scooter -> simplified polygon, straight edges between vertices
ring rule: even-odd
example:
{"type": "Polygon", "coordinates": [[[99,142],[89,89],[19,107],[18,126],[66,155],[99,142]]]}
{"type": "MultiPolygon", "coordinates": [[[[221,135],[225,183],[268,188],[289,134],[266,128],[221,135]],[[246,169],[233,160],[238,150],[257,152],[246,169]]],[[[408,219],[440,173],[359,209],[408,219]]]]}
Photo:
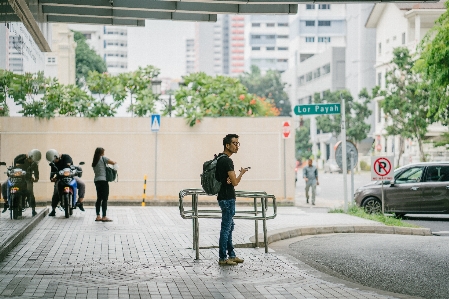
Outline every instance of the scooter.
{"type": "MultiPolygon", "coordinates": [[[[65,218],[69,218],[73,214],[73,210],[76,208],[77,188],[77,181],[75,180],[75,176],[82,177],[82,168],[79,166],[70,165],[72,166],[51,173],[52,177],[56,174],[57,186],[61,207],[65,213],[65,218]]],[[[53,162],[49,164],[56,168],[53,162]]],[[[84,165],[84,162],[80,162],[79,165],[84,165]]]]}
{"type": "MultiPolygon", "coordinates": [[[[17,219],[22,216],[22,212],[24,211],[27,206],[27,201],[24,201],[28,194],[26,182],[25,180],[26,172],[20,168],[9,166],[6,173],[8,177],[7,182],[6,180],[7,187],[8,205],[9,203],[10,217],[12,219],[17,219]]],[[[0,166],[1,165],[7,166],[5,162],[0,162],[0,166]]]]}

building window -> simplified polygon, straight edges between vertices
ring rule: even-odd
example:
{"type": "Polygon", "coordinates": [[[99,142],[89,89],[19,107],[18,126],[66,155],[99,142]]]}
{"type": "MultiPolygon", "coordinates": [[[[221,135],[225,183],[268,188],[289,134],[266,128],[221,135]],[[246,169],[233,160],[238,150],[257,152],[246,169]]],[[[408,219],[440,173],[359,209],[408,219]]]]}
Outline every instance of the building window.
{"type": "Polygon", "coordinates": [[[306,4],[306,8],[307,10],[311,10],[315,9],[315,5],[313,4],[306,4]]]}
{"type": "Polygon", "coordinates": [[[252,39],[261,39],[261,36],[259,35],[252,35],[252,39]]]}
{"type": "Polygon", "coordinates": [[[331,21],[318,21],[318,26],[331,26],[331,21]]]}
{"type": "Polygon", "coordinates": [[[47,59],[47,63],[50,64],[55,64],[56,62],[56,57],[48,57],[47,59]]]}
{"type": "Polygon", "coordinates": [[[87,34],[83,34],[86,39],[89,40],[91,39],[91,34],[89,33],[90,34],[85,33],[87,34]]]}
{"type": "Polygon", "coordinates": [[[288,35],[278,35],[277,38],[282,39],[287,39],[288,37],[288,35]]]}
{"type": "Polygon", "coordinates": [[[382,80],[382,73],[380,72],[376,75],[378,75],[378,81],[377,79],[378,82],[377,83],[380,88],[381,86],[382,81],[381,83],[382,80]]]}
{"type": "Polygon", "coordinates": [[[301,86],[305,84],[305,76],[302,76],[298,78],[298,85],[301,86]]]}
{"type": "Polygon", "coordinates": [[[266,27],[275,27],[275,23],[268,23],[267,22],[266,27]]]}
{"type": "Polygon", "coordinates": [[[252,23],[252,27],[260,27],[261,24],[259,23],[252,23]]]}
{"type": "Polygon", "coordinates": [[[267,34],[266,39],[275,39],[276,36],[274,35],[268,35],[267,34]]]}
{"type": "Polygon", "coordinates": [[[278,47],[278,50],[281,51],[288,51],[288,47],[278,47]]]}
{"type": "Polygon", "coordinates": [[[315,21],[306,21],[306,26],[315,26],[315,21]]]}
{"type": "Polygon", "coordinates": [[[330,73],[330,63],[327,64],[322,67],[323,73],[323,75],[326,74],[330,73]]]}
{"type": "Polygon", "coordinates": [[[382,50],[382,46],[380,42],[378,45],[378,54],[381,54],[382,50]]]}
{"type": "Polygon", "coordinates": [[[331,9],[330,8],[330,4],[319,4],[319,5],[318,9],[327,10],[331,9]]]}
{"type": "Polygon", "coordinates": [[[405,44],[406,38],[405,32],[403,33],[402,34],[402,44],[405,44]]]}
{"type": "Polygon", "coordinates": [[[318,37],[318,41],[319,43],[322,42],[327,43],[331,41],[331,38],[329,37],[318,37]]]}
{"type": "Polygon", "coordinates": [[[314,37],[306,37],[305,39],[306,43],[313,43],[314,41],[314,37]]]}
{"type": "Polygon", "coordinates": [[[278,23],[278,27],[288,27],[288,23],[278,23]]]}
{"type": "Polygon", "coordinates": [[[269,51],[274,51],[275,49],[275,47],[266,47],[266,50],[269,51]]]}
{"type": "Polygon", "coordinates": [[[389,43],[389,39],[387,39],[386,42],[387,45],[389,43]]]}
{"type": "Polygon", "coordinates": [[[313,78],[316,79],[314,78],[319,78],[320,76],[320,68],[316,69],[313,73],[313,78]]]}
{"type": "Polygon", "coordinates": [[[277,59],[277,62],[283,63],[287,63],[288,61],[288,59],[277,59]]]}
{"type": "Polygon", "coordinates": [[[396,36],[393,36],[392,40],[395,41],[396,40],[396,36]]]}
{"type": "Polygon", "coordinates": [[[380,123],[381,123],[381,118],[382,114],[381,116],[382,112],[381,104],[379,101],[377,104],[377,122],[380,123]]]}
{"type": "Polygon", "coordinates": [[[255,51],[259,51],[260,49],[260,47],[252,47],[252,50],[255,51]]]}
{"type": "Polygon", "coordinates": [[[306,82],[308,82],[312,80],[313,79],[313,75],[312,72],[310,72],[306,74],[306,82]]]}

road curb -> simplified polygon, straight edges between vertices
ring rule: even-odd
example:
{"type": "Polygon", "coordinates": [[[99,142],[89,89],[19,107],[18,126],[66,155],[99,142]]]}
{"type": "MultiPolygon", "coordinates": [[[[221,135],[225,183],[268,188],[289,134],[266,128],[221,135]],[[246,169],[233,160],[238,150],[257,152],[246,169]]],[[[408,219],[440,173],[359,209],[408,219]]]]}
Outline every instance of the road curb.
{"type": "MultiPolygon", "coordinates": [[[[30,222],[23,227],[15,234],[7,239],[7,240],[0,244],[0,261],[2,261],[15,246],[23,239],[24,239],[31,230],[48,214],[48,208],[44,208],[43,210],[39,212],[36,216],[32,217],[30,222]]],[[[22,221],[20,220],[13,220],[16,221],[22,221]]]]}
{"type": "MultiPolygon", "coordinates": [[[[427,236],[432,236],[432,231],[428,228],[419,228],[399,227],[375,225],[364,225],[348,226],[342,225],[340,226],[305,227],[301,227],[285,230],[277,230],[268,234],[267,237],[268,244],[282,240],[303,236],[338,233],[363,233],[386,234],[414,235],[427,236]]],[[[249,238],[253,245],[255,245],[255,235],[249,238]]],[[[263,234],[259,234],[259,240],[263,240],[263,234]]],[[[263,247],[264,243],[259,241],[259,247],[263,247]]]]}

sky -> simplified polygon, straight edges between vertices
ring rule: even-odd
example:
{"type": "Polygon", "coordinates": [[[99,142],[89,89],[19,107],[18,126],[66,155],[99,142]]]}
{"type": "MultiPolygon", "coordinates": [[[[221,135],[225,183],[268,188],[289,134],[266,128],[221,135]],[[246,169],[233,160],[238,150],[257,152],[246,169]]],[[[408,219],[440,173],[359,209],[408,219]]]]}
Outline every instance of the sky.
{"type": "Polygon", "coordinates": [[[145,27],[128,27],[128,71],[136,70],[140,66],[153,65],[161,69],[160,77],[164,77],[179,78],[185,74],[185,39],[194,37],[195,22],[186,22],[163,20],[146,20],[145,27]]]}

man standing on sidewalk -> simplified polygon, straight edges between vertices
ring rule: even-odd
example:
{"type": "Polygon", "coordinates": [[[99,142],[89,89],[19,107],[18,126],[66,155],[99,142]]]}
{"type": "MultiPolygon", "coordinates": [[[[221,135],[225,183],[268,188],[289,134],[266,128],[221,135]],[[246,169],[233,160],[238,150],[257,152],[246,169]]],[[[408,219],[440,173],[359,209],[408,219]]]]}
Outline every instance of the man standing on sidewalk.
{"type": "Polygon", "coordinates": [[[219,242],[219,265],[235,265],[238,263],[243,263],[245,260],[236,257],[232,241],[232,232],[234,229],[233,217],[235,213],[235,205],[236,197],[234,187],[238,185],[243,175],[248,169],[242,167],[238,176],[235,174],[233,161],[229,158],[232,154],[237,153],[240,145],[238,141],[239,136],[235,134],[228,134],[223,139],[224,152],[218,156],[222,156],[217,161],[215,177],[221,184],[220,191],[218,192],[217,199],[222,212],[222,218],[219,242]]]}
{"type": "Polygon", "coordinates": [[[308,166],[303,168],[303,178],[305,179],[306,185],[305,189],[306,197],[306,202],[309,203],[309,190],[311,186],[312,188],[312,205],[316,205],[315,204],[316,186],[319,185],[318,176],[318,171],[316,167],[312,165],[313,161],[314,160],[310,159],[308,161],[308,166]]]}

